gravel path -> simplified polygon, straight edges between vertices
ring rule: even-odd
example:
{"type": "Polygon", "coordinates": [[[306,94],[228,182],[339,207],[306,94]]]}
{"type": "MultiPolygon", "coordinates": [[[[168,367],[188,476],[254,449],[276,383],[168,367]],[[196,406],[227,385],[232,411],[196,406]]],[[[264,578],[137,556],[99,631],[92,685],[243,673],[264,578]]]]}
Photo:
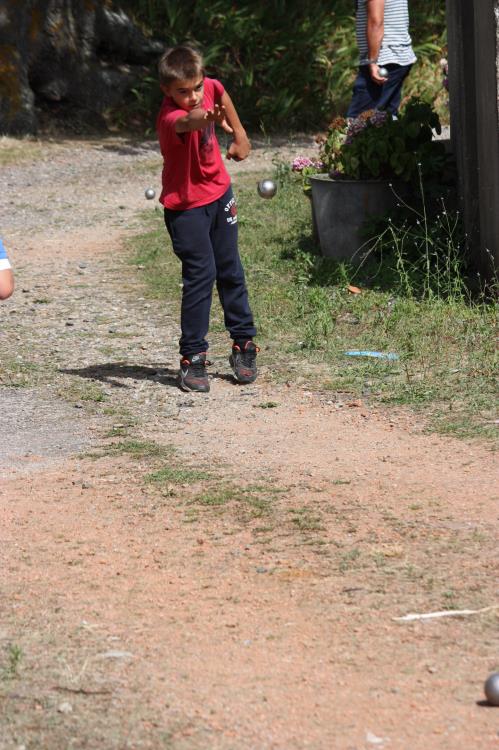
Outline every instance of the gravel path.
{"type": "MultiPolygon", "coordinates": [[[[495,713],[480,705],[484,677],[498,667],[497,613],[403,625],[392,619],[405,613],[458,608],[478,609],[496,603],[498,518],[490,453],[485,447],[427,434],[412,413],[376,410],[343,394],[312,390],[305,379],[278,385],[264,366],[256,384],[244,389],[232,383],[226,353],[215,351],[210,394],[184,394],[176,387],[178,321],[167,301],[149,299],[125,244],[143,225],[142,212],[156,209],[143,198],[146,185],[158,188],[160,158],[155,144],[113,140],[44,142],[41,158],[1,169],[2,234],[14,265],[17,290],[1,307],[0,403],[2,438],[0,450],[1,588],[0,651],[0,750],[60,749],[148,750],[364,750],[374,746],[391,750],[491,747],[498,737],[495,713]]],[[[251,161],[229,167],[236,173],[268,173],[275,153],[284,159],[315,149],[310,138],[294,143],[258,143],[251,161]]]]}

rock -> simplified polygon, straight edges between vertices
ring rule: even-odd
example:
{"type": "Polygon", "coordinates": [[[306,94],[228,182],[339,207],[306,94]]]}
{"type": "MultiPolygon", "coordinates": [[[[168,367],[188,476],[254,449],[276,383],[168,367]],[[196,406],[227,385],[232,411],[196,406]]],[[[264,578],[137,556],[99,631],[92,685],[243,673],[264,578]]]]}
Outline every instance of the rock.
{"type": "Polygon", "coordinates": [[[124,97],[144,75],[144,65],[155,61],[166,45],[159,41],[147,38],[123,10],[111,8],[109,3],[96,3],[83,0],[43,0],[37,3],[10,2],[2,5],[2,23],[0,27],[0,42],[3,50],[2,95],[0,102],[0,133],[17,134],[36,133],[41,116],[58,118],[59,127],[68,117],[76,125],[87,130],[106,127],[103,112],[122,101],[124,97]],[[40,106],[35,109],[35,97],[40,106]]]}

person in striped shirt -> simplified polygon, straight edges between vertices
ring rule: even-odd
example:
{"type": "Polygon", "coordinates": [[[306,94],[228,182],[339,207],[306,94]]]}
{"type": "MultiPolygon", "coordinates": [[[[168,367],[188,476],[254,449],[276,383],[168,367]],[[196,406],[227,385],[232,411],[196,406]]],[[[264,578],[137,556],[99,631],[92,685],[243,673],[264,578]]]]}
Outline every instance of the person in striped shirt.
{"type": "Polygon", "coordinates": [[[356,0],[356,34],[359,53],[359,70],[354,84],[351,102],[346,117],[353,118],[368,110],[375,109],[383,109],[396,116],[401,100],[402,85],[416,59],[409,31],[409,19],[408,0],[356,0]]]}

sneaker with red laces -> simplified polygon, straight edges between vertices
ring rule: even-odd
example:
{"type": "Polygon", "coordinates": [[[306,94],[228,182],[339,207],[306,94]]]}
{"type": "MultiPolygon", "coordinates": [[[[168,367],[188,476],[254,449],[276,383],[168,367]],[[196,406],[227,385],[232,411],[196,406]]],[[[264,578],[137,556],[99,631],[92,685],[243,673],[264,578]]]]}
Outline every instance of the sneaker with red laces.
{"type": "Polygon", "coordinates": [[[232,352],[229,358],[229,362],[234,372],[235,379],[242,384],[248,384],[254,382],[257,376],[256,357],[259,349],[252,340],[247,340],[243,346],[234,343],[232,347],[232,352]]]}
{"type": "Polygon", "coordinates": [[[206,353],[204,352],[183,357],[180,363],[180,367],[178,379],[179,385],[182,390],[192,392],[208,392],[210,388],[206,367],[209,363],[206,359],[206,353]]]}

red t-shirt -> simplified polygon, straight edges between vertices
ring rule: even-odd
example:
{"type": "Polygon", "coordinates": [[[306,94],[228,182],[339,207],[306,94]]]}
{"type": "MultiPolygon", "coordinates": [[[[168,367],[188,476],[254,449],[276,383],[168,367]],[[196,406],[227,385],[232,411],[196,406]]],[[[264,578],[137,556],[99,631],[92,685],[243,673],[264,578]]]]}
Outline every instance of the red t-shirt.
{"type": "MultiPolygon", "coordinates": [[[[186,111],[178,107],[171,97],[166,96],[163,101],[156,123],[163,161],[161,203],[168,209],[183,210],[208,204],[220,198],[230,186],[230,179],[222,159],[219,145],[215,133],[214,123],[210,123],[206,129],[176,134],[175,125],[177,119],[186,115],[186,111]]],[[[219,103],[225,88],[218,80],[205,78],[202,108],[213,109],[215,103],[219,103]]]]}

